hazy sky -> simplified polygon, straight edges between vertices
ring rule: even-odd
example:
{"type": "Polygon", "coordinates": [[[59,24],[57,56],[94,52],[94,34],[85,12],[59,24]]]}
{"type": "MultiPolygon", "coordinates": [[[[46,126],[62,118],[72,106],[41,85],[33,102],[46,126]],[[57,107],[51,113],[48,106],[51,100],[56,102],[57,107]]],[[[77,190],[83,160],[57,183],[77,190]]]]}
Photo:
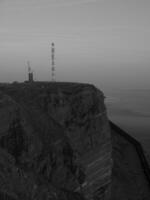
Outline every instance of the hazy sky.
{"type": "Polygon", "coordinates": [[[27,66],[26,62],[29,60],[32,68],[35,72],[36,80],[51,80],[51,59],[50,55],[51,51],[50,44],[54,41],[56,48],[56,79],[59,81],[73,81],[90,82],[95,84],[99,87],[142,88],[150,88],[150,0],[0,0],[0,81],[13,81],[15,80],[22,81],[26,79],[27,66]]]}

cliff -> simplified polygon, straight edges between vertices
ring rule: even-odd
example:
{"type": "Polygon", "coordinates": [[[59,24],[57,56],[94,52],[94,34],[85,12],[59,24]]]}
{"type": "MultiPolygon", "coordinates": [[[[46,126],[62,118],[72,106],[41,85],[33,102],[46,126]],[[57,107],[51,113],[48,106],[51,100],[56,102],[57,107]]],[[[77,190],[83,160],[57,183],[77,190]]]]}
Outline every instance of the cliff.
{"type": "Polygon", "coordinates": [[[111,122],[109,122],[104,102],[104,97],[103,93],[92,85],[88,84],[66,83],[57,83],[35,82],[37,83],[7,84],[1,84],[0,87],[0,199],[5,200],[78,200],[91,200],[150,200],[150,170],[141,145],[133,138],[111,122]]]}
{"type": "Polygon", "coordinates": [[[0,151],[1,157],[0,162],[0,193],[1,199],[64,199],[110,199],[111,182],[112,160],[111,134],[104,104],[104,94],[93,86],[88,84],[66,83],[35,83],[29,84],[25,83],[23,84],[16,84],[0,85],[0,151]]]}

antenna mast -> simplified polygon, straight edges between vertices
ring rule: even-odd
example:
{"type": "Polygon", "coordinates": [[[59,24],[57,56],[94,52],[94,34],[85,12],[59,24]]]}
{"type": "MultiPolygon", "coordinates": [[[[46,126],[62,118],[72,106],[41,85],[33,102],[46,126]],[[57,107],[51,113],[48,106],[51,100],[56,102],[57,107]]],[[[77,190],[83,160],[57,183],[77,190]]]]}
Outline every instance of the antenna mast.
{"type": "Polygon", "coordinates": [[[28,73],[31,73],[31,70],[30,63],[31,62],[27,61],[28,71],[28,73]]]}
{"type": "Polygon", "coordinates": [[[30,63],[31,62],[27,61],[28,71],[28,80],[29,82],[33,82],[33,73],[31,69],[30,63]]]}
{"type": "Polygon", "coordinates": [[[52,82],[55,82],[55,45],[53,42],[51,45],[51,57],[52,63],[51,62],[52,65],[52,69],[51,67],[52,73],[52,82]]]}

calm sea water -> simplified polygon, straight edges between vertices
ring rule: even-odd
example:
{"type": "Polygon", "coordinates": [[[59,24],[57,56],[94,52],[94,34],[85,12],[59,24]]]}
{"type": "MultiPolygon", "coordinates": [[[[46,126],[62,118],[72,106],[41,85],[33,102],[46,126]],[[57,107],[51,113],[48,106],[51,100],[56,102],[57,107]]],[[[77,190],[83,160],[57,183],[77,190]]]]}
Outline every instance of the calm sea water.
{"type": "Polygon", "coordinates": [[[106,105],[109,118],[110,119],[119,126],[126,131],[135,138],[142,144],[145,151],[150,155],[150,90],[112,90],[114,91],[109,91],[105,92],[106,99],[105,102],[106,105]]]}

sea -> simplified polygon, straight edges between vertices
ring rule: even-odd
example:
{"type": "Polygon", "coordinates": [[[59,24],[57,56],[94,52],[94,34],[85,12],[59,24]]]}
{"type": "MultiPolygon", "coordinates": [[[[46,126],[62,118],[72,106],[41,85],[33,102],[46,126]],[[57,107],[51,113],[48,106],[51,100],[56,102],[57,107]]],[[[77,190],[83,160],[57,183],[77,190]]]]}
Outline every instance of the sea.
{"type": "Polygon", "coordinates": [[[105,104],[107,108],[107,112],[109,119],[136,139],[141,143],[146,154],[150,155],[150,89],[145,90],[141,89],[137,90],[138,89],[127,89],[119,90],[121,89],[117,89],[115,90],[109,90],[105,91],[105,104]]]}

